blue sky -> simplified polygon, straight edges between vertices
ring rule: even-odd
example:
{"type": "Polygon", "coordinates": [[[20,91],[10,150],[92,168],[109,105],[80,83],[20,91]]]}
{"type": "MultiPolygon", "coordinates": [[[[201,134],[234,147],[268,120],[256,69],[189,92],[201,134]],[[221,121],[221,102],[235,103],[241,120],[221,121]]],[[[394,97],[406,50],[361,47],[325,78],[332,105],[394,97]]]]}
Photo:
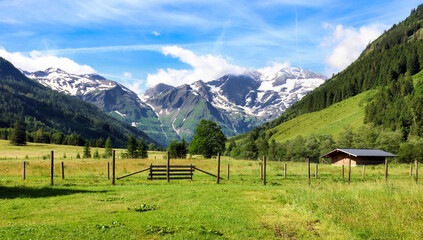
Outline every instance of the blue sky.
{"type": "Polygon", "coordinates": [[[416,8],[420,2],[412,0],[390,1],[375,1],[287,0],[235,1],[213,0],[204,1],[184,0],[175,1],[167,0],[129,0],[123,1],[89,0],[55,1],[36,0],[0,0],[0,54],[18,67],[28,71],[43,70],[48,67],[59,67],[73,73],[85,73],[94,71],[110,79],[118,81],[140,93],[160,82],[176,85],[202,79],[207,81],[226,73],[239,73],[249,69],[257,69],[270,66],[278,67],[284,63],[329,75],[341,70],[354,60],[367,44],[378,36],[384,31],[408,16],[412,8],[416,8]]]}

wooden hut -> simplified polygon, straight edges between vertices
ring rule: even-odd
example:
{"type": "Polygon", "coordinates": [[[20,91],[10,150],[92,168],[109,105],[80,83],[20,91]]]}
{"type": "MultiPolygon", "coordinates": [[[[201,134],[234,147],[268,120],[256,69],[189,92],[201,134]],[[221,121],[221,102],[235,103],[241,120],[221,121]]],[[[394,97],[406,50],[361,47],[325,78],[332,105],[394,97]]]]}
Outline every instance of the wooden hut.
{"type": "Polygon", "coordinates": [[[340,149],[338,148],[320,157],[323,158],[331,158],[332,165],[348,165],[351,159],[351,165],[355,166],[356,165],[375,165],[384,163],[386,157],[396,157],[398,156],[381,150],[375,149],[340,149]]]}

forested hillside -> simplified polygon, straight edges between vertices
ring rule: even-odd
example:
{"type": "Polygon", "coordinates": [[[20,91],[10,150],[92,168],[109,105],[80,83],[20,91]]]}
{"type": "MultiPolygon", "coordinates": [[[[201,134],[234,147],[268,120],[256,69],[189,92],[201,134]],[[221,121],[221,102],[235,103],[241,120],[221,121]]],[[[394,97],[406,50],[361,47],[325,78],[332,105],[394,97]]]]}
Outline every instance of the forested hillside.
{"type": "Polygon", "coordinates": [[[63,133],[64,135],[79,134],[86,139],[110,138],[115,146],[124,146],[129,135],[132,134],[138,137],[142,137],[149,143],[154,141],[141,131],[110,116],[104,113],[96,107],[81,100],[52,90],[26,77],[10,63],[2,58],[0,58],[0,128],[5,128],[12,127],[14,122],[17,120],[23,123],[27,131],[34,132],[41,129],[45,132],[56,133],[63,133]]]}
{"type": "Polygon", "coordinates": [[[372,98],[365,103],[365,110],[364,123],[374,127],[378,127],[379,131],[390,131],[399,133],[401,143],[406,143],[423,137],[423,80],[421,70],[423,62],[423,43],[422,39],[423,25],[423,4],[416,9],[412,10],[410,16],[402,22],[393,26],[372,43],[368,45],[359,58],[343,71],[337,74],[285,111],[279,118],[256,129],[250,133],[238,137],[233,140],[243,139],[244,144],[250,139],[254,139],[257,145],[262,139],[272,139],[271,135],[277,132],[277,126],[304,114],[319,111],[337,103],[372,89],[375,91],[372,98]]]}

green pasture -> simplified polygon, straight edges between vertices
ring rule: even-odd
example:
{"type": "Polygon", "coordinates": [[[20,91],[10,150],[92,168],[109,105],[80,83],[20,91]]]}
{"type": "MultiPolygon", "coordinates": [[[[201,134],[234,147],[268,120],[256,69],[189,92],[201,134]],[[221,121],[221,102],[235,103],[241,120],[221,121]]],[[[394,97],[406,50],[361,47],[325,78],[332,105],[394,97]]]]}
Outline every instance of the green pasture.
{"type": "Polygon", "coordinates": [[[354,128],[364,125],[365,105],[367,104],[367,100],[373,93],[373,91],[367,91],[343,101],[332,105],[320,111],[305,114],[283,123],[276,127],[267,131],[274,132],[271,139],[275,139],[276,141],[281,142],[294,138],[299,135],[307,136],[311,134],[331,135],[335,138],[339,137],[339,133],[343,131],[345,127],[350,126],[354,128]]]}
{"type": "MultiPolygon", "coordinates": [[[[51,149],[69,155],[68,150],[79,151],[77,147],[46,145],[42,146],[12,147],[3,142],[0,149],[0,156],[10,150],[20,157],[0,160],[0,239],[423,239],[423,184],[415,182],[410,175],[410,165],[390,163],[388,181],[384,181],[384,166],[367,166],[364,179],[361,166],[352,167],[351,182],[347,183],[347,168],[345,168],[345,178],[341,178],[341,167],[319,163],[318,178],[314,176],[315,164],[311,164],[311,186],[308,183],[306,163],[282,162],[267,162],[267,186],[260,179],[260,162],[239,160],[222,157],[221,166],[221,184],[216,184],[216,178],[195,171],[193,180],[149,181],[145,172],[116,181],[114,186],[107,178],[107,163],[111,159],[55,159],[54,186],[50,186],[50,160],[38,159],[37,154],[47,152],[51,149]],[[60,164],[63,160],[65,168],[65,179],[61,179],[60,164]],[[26,180],[22,180],[22,163],[26,161],[26,180]],[[284,164],[287,164],[287,177],[284,179],[284,164]],[[230,178],[227,180],[227,168],[230,164],[230,178]]],[[[148,159],[116,159],[116,177],[148,167],[151,164],[164,164],[163,153],[153,152],[148,159]]],[[[190,164],[215,174],[217,170],[217,160],[195,157],[188,159],[172,159],[171,164],[185,165],[190,164]]]]}

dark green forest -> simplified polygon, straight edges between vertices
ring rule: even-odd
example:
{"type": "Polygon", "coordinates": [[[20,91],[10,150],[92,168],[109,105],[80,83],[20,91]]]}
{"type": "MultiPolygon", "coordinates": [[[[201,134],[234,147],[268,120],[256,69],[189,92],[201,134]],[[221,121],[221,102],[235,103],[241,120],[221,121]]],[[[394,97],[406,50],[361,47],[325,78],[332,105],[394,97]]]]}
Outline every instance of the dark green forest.
{"type": "Polygon", "coordinates": [[[53,134],[74,135],[79,135],[85,139],[106,139],[110,137],[116,147],[124,147],[130,134],[143,138],[148,143],[154,142],[143,132],[104,113],[96,107],[77,98],[66,95],[52,90],[26,77],[8,61],[0,57],[0,128],[12,128],[15,121],[19,121],[23,123],[27,132],[35,132],[39,130],[53,134]]]}
{"type": "MultiPolygon", "coordinates": [[[[231,140],[243,139],[241,145],[250,145],[250,149],[255,149],[253,156],[259,154],[258,146],[267,138],[265,132],[287,121],[306,113],[315,112],[361,93],[372,89],[377,90],[373,98],[369,100],[365,110],[365,123],[381,131],[398,133],[400,137],[400,142],[394,153],[398,153],[400,144],[405,143],[410,144],[423,137],[423,75],[421,71],[423,63],[423,5],[419,5],[417,9],[413,9],[409,17],[400,23],[393,26],[376,40],[367,46],[358,59],[341,72],[335,75],[313,91],[287,109],[279,118],[253,130],[252,132],[240,135],[231,140]],[[252,146],[253,142],[256,146],[252,146]]],[[[284,151],[280,149],[281,155],[284,151]]]]}

